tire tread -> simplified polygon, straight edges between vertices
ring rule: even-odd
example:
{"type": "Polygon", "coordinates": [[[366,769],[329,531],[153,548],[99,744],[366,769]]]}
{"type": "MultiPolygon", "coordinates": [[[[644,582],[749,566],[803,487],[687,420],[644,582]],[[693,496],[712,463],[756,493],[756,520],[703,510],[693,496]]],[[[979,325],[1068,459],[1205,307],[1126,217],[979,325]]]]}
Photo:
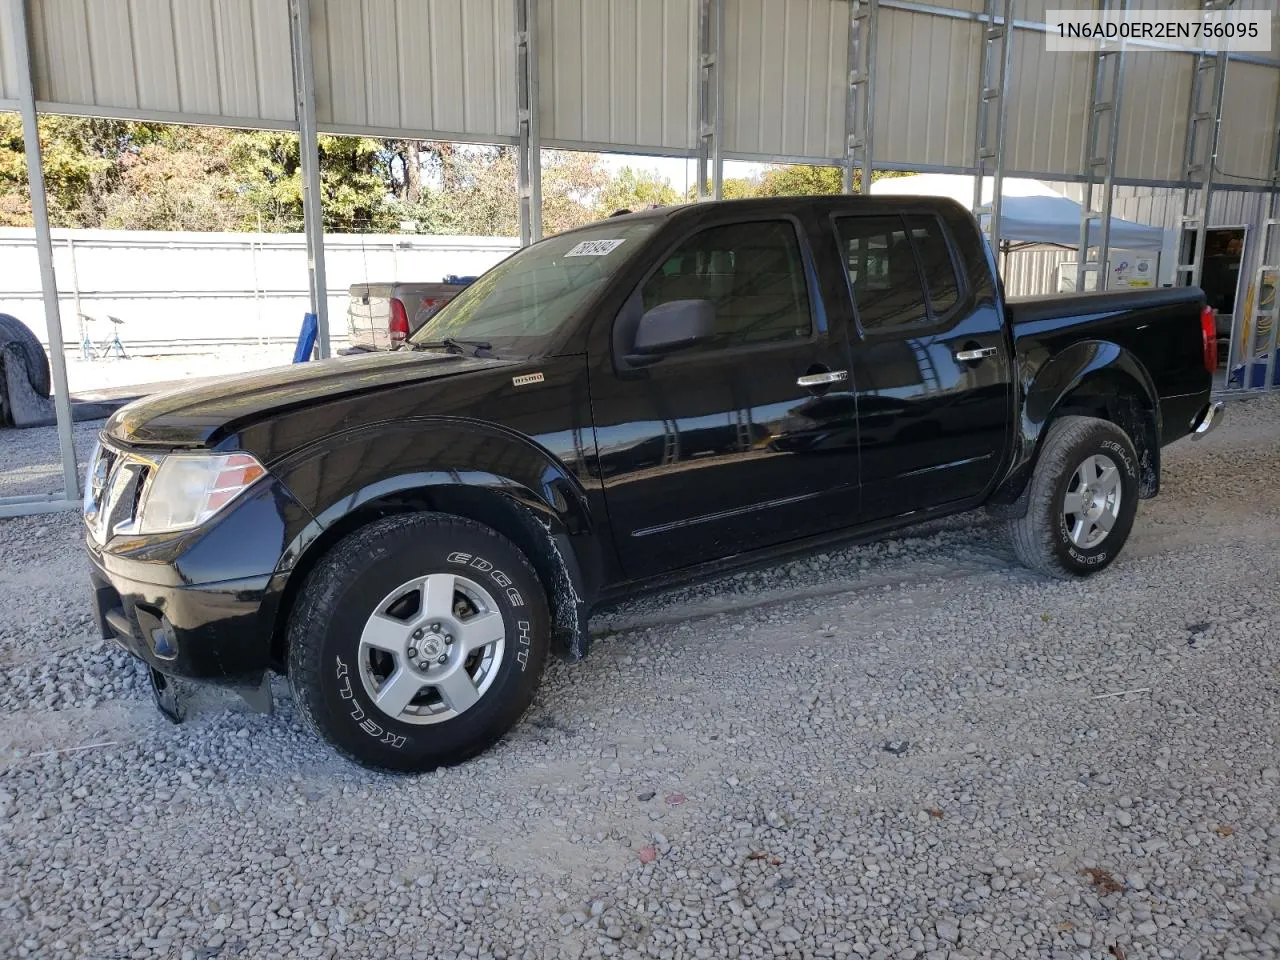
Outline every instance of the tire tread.
{"type": "MultiPolygon", "coordinates": [[[[381,518],[359,528],[337,542],[314,567],[294,602],[287,631],[287,673],[294,700],[307,727],[345,756],[362,765],[382,770],[387,768],[348,748],[327,733],[316,712],[316,700],[322,697],[321,654],[317,649],[325,633],[320,623],[344,587],[363,567],[368,558],[386,552],[388,537],[416,538],[428,536],[447,540],[452,530],[488,536],[511,552],[534,582],[541,584],[533,567],[519,548],[497,531],[476,521],[450,514],[424,511],[381,518]]],[[[517,712],[517,717],[526,710],[536,691],[542,663],[534,664],[535,678],[517,712]]],[[[459,762],[485,750],[490,744],[482,741],[473,751],[441,761],[442,766],[459,762]]]]}
{"type": "Polygon", "coordinates": [[[1056,553],[1053,526],[1042,521],[1042,510],[1045,499],[1051,497],[1058,478],[1073,466],[1070,462],[1072,448],[1085,441],[1102,426],[1125,434],[1112,422],[1086,416],[1068,415],[1051,422],[1029,484],[1027,509],[1023,515],[1006,521],[1007,531],[1019,561],[1034,571],[1053,578],[1070,580],[1079,579],[1080,574],[1063,566],[1056,553]]]}

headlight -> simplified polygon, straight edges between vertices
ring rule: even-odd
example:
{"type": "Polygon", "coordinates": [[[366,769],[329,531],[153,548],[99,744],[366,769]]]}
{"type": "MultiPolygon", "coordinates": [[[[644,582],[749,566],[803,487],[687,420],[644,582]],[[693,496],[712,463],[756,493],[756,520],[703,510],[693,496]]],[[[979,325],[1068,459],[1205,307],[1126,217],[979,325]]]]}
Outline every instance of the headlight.
{"type": "Polygon", "coordinates": [[[173,454],[162,457],[154,474],[147,483],[135,529],[138,534],[150,534],[175,531],[195,527],[210,518],[267,472],[252,455],[242,453],[217,455],[199,454],[173,454]]]}

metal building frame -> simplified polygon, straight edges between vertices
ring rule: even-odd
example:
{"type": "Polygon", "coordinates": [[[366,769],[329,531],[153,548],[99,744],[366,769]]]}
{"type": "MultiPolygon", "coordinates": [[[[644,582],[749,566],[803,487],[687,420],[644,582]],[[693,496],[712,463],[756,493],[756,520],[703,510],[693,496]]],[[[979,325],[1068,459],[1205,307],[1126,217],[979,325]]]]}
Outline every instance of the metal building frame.
{"type": "Polygon", "coordinates": [[[541,144],[538,121],[539,92],[537,50],[537,0],[515,0],[517,167],[517,185],[519,234],[522,247],[542,238],[541,144]]]}
{"type": "Polygon", "coordinates": [[[1000,250],[1000,224],[1003,182],[1005,171],[1009,82],[1012,64],[1014,19],[1012,0],[985,0],[984,27],[981,62],[978,76],[977,111],[974,151],[974,187],[973,210],[975,217],[981,217],[984,176],[990,175],[994,182],[988,229],[992,251],[1000,250]],[[995,18],[998,4],[1002,8],[999,24],[995,18]]]}
{"type": "Polygon", "coordinates": [[[331,352],[327,289],[324,254],[321,172],[315,109],[315,92],[313,59],[310,38],[310,0],[289,0],[290,30],[294,94],[298,123],[304,223],[311,308],[317,320],[317,351],[320,358],[328,358],[331,352]]]}
{"type": "MultiPolygon", "coordinates": [[[[1189,188],[1184,213],[1197,226],[1196,257],[1179,274],[1198,280],[1209,201],[1216,190],[1259,190],[1240,184],[1214,182],[1214,162],[1227,64],[1238,62],[1280,68],[1277,57],[1242,53],[1197,57],[1195,99],[1188,110],[1188,158],[1177,181],[1116,177],[1117,118],[1124,81],[1120,54],[1095,57],[1094,84],[1082,171],[1011,170],[1006,147],[1014,29],[1047,32],[1046,23],[1014,19],[1014,0],[985,0],[982,12],[938,6],[928,0],[848,0],[843,143],[838,156],[744,153],[724,149],[725,6],[737,0],[695,0],[691,14],[697,34],[688,93],[694,118],[687,143],[676,145],[601,143],[540,137],[538,0],[514,0],[515,28],[507,52],[514,67],[515,114],[495,132],[482,134],[317,121],[311,0],[287,0],[295,115],[288,120],[272,114],[247,124],[257,128],[296,131],[300,137],[309,288],[317,319],[320,356],[330,352],[318,139],[320,133],[450,140],[515,146],[517,158],[521,242],[532,242],[541,236],[540,148],[614,151],[697,159],[697,197],[716,198],[722,194],[724,160],[841,165],[845,190],[851,190],[858,170],[863,191],[869,191],[873,163],[877,37],[883,10],[981,24],[982,64],[978,95],[978,128],[969,165],[880,161],[880,168],[975,174],[975,207],[980,205],[982,175],[996,178],[989,234],[999,250],[1001,180],[1006,176],[1035,176],[1085,183],[1085,209],[1090,213],[1101,188],[1101,258],[1107,255],[1110,200],[1116,183],[1189,188]]],[[[51,341],[62,338],[36,121],[40,111],[158,122],[239,125],[228,116],[132,106],[98,107],[65,94],[61,100],[37,102],[30,24],[35,0],[12,0],[16,73],[20,81],[16,99],[0,99],[0,110],[17,110],[22,114],[44,300],[51,341]]],[[[0,498],[0,516],[73,508],[78,502],[78,482],[64,357],[53,349],[52,364],[64,480],[63,492],[36,497],[0,498]]],[[[1273,248],[1280,240],[1280,106],[1278,102],[1275,171],[1262,238],[1274,241],[1255,258],[1260,268],[1280,258],[1273,248]]],[[[1080,243],[1090,243],[1085,223],[1080,243]]],[[[1096,0],[1105,9],[1116,0],[1096,0]]],[[[1223,0],[1201,0],[1209,8],[1223,0]]]]}
{"type": "Polygon", "coordinates": [[[723,48],[724,0],[698,0],[698,45],[695,75],[697,79],[697,134],[696,197],[700,200],[710,199],[719,200],[722,196],[723,172],[722,140],[723,122],[723,72],[720,59],[723,48]],[[712,182],[708,191],[708,177],[712,182]]]}
{"type": "MultiPolygon", "coordinates": [[[[1189,98],[1182,170],[1186,185],[1183,195],[1183,208],[1177,240],[1177,254],[1179,261],[1175,267],[1175,281],[1197,287],[1201,281],[1208,217],[1214,182],[1214,168],[1217,156],[1228,59],[1224,52],[1213,54],[1201,51],[1196,54],[1189,98]],[[1185,230],[1192,226],[1195,230],[1190,262],[1181,261],[1185,230]]],[[[1207,12],[1227,8],[1233,0],[1202,0],[1202,9],[1207,12]]]]}
{"type": "MultiPolygon", "coordinates": [[[[1105,290],[1109,284],[1110,273],[1108,266],[1112,206],[1119,140],[1124,70],[1124,41],[1112,47],[1105,43],[1094,53],[1091,67],[1090,103],[1086,113],[1082,164],[1085,178],[1082,191],[1080,237],[1078,249],[1076,291],[1084,291],[1089,259],[1091,224],[1097,220],[1097,290],[1105,290]],[[1094,189],[1100,179],[1102,189],[1101,208],[1098,214],[1094,213],[1094,189]]],[[[1128,0],[1100,0],[1100,11],[1124,12],[1128,7],[1128,0]]]]}
{"type": "Polygon", "coordinates": [[[1270,188],[1267,192],[1257,243],[1256,265],[1246,299],[1245,323],[1241,324],[1239,309],[1234,319],[1227,354],[1228,374],[1227,392],[1234,392],[1229,378],[1238,361],[1242,371],[1238,392],[1268,391],[1274,389],[1276,376],[1277,350],[1280,345],[1280,272],[1280,98],[1278,98],[1274,120],[1270,188]],[[1262,355],[1263,377],[1260,386],[1253,386],[1254,366],[1262,355]],[[1269,305],[1263,303],[1263,294],[1270,279],[1271,300],[1269,305]],[[1267,328],[1265,334],[1259,334],[1264,320],[1267,328]]]}
{"type": "Polygon", "coordinates": [[[51,345],[50,356],[56,416],[63,476],[63,490],[57,493],[0,497],[0,517],[77,510],[81,504],[79,475],[74,441],[65,354],[62,348],[62,327],[59,301],[53,262],[53,252],[36,109],[34,74],[30,50],[26,1],[12,3],[12,32],[15,40],[19,91],[19,109],[21,114],[30,198],[45,311],[51,345]]]}
{"type": "Polygon", "coordinates": [[[849,11],[847,55],[847,78],[845,124],[845,154],[843,166],[843,188],[846,193],[854,192],[855,172],[860,172],[860,193],[869,194],[872,180],[874,117],[874,93],[875,47],[879,0],[848,0],[849,11]]]}

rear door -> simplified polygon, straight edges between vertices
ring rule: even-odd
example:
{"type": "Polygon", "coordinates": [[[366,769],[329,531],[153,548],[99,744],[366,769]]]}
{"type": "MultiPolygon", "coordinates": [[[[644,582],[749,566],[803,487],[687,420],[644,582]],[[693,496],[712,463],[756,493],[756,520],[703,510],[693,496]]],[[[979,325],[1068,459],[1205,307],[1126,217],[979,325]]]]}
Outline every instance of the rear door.
{"type": "Polygon", "coordinates": [[[997,477],[1010,430],[1012,361],[991,282],[971,282],[977,263],[986,277],[985,259],[976,256],[966,267],[956,245],[952,227],[935,213],[905,207],[901,213],[834,217],[834,229],[846,267],[858,329],[852,336],[852,378],[856,388],[859,415],[863,520],[873,521],[981,497],[997,477]]]}
{"type": "Polygon", "coordinates": [[[857,451],[856,410],[848,375],[848,355],[844,326],[830,324],[799,220],[791,217],[740,219],[699,227],[663,254],[614,322],[614,355],[593,367],[591,391],[602,482],[622,568],[633,580],[759,548],[851,523],[857,515],[857,451]],[[682,299],[709,299],[716,309],[716,334],[710,343],[670,354],[654,365],[629,370],[625,360],[639,315],[659,304],[682,299]]]}

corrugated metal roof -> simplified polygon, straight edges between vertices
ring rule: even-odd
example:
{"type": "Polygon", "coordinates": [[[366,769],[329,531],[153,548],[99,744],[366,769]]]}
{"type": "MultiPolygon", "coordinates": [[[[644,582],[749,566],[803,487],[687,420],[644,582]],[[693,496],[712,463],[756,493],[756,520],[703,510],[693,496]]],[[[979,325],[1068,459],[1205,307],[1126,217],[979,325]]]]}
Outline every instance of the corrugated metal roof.
{"type": "Polygon", "coordinates": [[[1250,178],[1265,178],[1271,175],[1270,165],[1277,134],[1275,127],[1277,98],[1280,94],[1280,70],[1264,66],[1228,61],[1220,135],[1216,177],[1224,182],[1248,183],[1250,178]]]}
{"type": "Polygon", "coordinates": [[[541,0],[538,25],[541,137],[551,140],[687,149],[694,145],[694,64],[697,48],[697,0],[541,0]]]}
{"type": "Polygon", "coordinates": [[[30,0],[30,22],[37,99],[83,111],[193,114],[204,120],[223,118],[230,122],[292,122],[293,102],[287,5],[276,0],[133,0],[129,5],[87,0],[30,0]]]}
{"type": "MultiPolygon", "coordinates": [[[[37,95],[44,109],[278,127],[294,124],[287,0],[28,0],[37,95]]],[[[310,0],[318,118],[322,129],[466,139],[508,139],[516,133],[513,0],[310,0]]],[[[695,146],[698,0],[539,0],[540,134],[552,144],[683,153],[695,146]]],[[[848,0],[724,0],[722,150],[735,156],[840,158],[843,149],[848,0]]],[[[875,160],[881,163],[959,168],[971,165],[983,25],[974,21],[881,6],[875,82],[875,160]]],[[[1078,174],[1089,74],[1089,54],[1044,54],[1042,32],[1018,30],[1011,83],[1007,169],[1078,174]]],[[[1129,49],[1117,171],[1121,178],[1170,179],[1180,176],[1193,58],[1185,53],[1129,49]]],[[[1280,70],[1234,60],[1229,67],[1219,166],[1235,175],[1266,176],[1280,70]]],[[[17,91],[10,22],[13,0],[0,0],[0,105],[13,106],[17,91]]],[[[1055,0],[1018,0],[1018,17],[1036,21],[1055,0]]],[[[972,13],[983,0],[923,0],[933,6],[972,13]]],[[[1190,4],[1190,0],[1134,0],[1142,6],[1190,4]]],[[[1241,0],[1250,8],[1273,8],[1275,0],[1241,0]]]]}
{"type": "Polygon", "coordinates": [[[12,33],[13,11],[12,5],[16,0],[0,0],[0,101],[17,99],[18,93],[18,82],[12,33]]]}
{"type": "Polygon", "coordinates": [[[515,134],[514,8],[510,0],[313,0],[311,19],[317,119],[320,126],[373,127],[428,138],[450,133],[476,137],[515,134]]]}
{"type": "Polygon", "coordinates": [[[1044,34],[1035,31],[1016,29],[1014,33],[1013,65],[1010,79],[1006,168],[1014,170],[1077,174],[1082,171],[1083,128],[1088,107],[1092,56],[1089,52],[1044,54],[1044,34]]]}
{"type": "Polygon", "coordinates": [[[933,164],[960,167],[972,166],[976,118],[976,91],[982,29],[981,23],[885,8],[881,10],[875,84],[875,160],[882,162],[933,164]]]}
{"type": "Polygon", "coordinates": [[[839,158],[843,154],[848,21],[848,4],[842,0],[736,0],[725,4],[724,53],[724,150],[737,153],[839,158]]]}
{"type": "Polygon", "coordinates": [[[1126,52],[1125,80],[1116,169],[1117,176],[1138,179],[1179,179],[1182,173],[1187,113],[1194,57],[1183,53],[1130,50],[1126,52]]]}

